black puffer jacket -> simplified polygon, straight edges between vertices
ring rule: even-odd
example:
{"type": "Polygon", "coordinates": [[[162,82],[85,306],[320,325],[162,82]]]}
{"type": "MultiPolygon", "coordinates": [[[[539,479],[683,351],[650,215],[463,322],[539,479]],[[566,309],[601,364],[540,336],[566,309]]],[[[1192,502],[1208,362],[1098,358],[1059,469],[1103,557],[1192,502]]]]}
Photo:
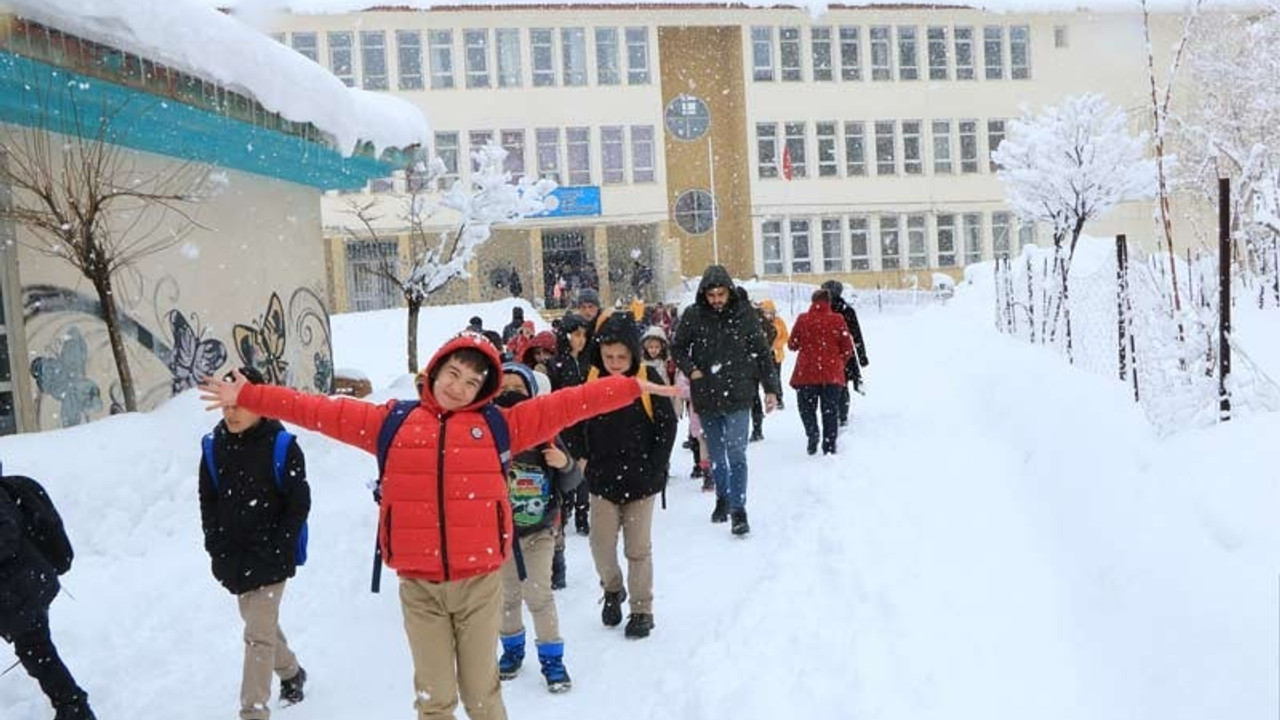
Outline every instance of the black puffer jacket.
{"type": "Polygon", "coordinates": [[[767,342],[757,312],[735,290],[731,277],[724,267],[712,264],[705,272],[697,293],[696,302],[684,310],[671,352],[680,370],[691,379],[691,395],[694,408],[701,416],[716,416],[751,408],[758,382],[767,393],[778,394],[780,389],[771,349],[767,342]],[[716,311],[706,300],[706,291],[715,287],[724,287],[730,290],[729,300],[722,310],[716,311]],[[692,374],[697,369],[703,376],[693,380],[692,374]]]}
{"type": "Polygon", "coordinates": [[[265,419],[241,434],[231,433],[222,422],[214,430],[214,460],[218,469],[219,483],[216,491],[203,458],[200,467],[199,492],[206,551],[211,555],[213,576],[232,593],[237,595],[285,580],[295,574],[297,537],[309,513],[310,494],[306,476],[304,456],[296,441],[289,446],[281,488],[277,489],[273,466],[274,437],[284,428],[277,420],[265,419]]]}
{"type": "Polygon", "coordinates": [[[59,593],[60,585],[56,571],[26,537],[24,518],[17,505],[6,492],[0,489],[0,635],[9,640],[16,634],[28,628],[35,617],[39,617],[59,593]]]}
{"type": "MultiPolygon", "coordinates": [[[[592,418],[584,423],[587,449],[586,479],[591,493],[619,505],[660,493],[665,488],[670,457],[675,441],[678,420],[669,398],[653,395],[648,397],[654,415],[651,419],[641,398],[621,409],[592,418]]],[[[606,376],[600,347],[619,342],[626,344],[631,353],[631,365],[626,374],[634,377],[641,369],[639,333],[631,316],[619,313],[610,317],[598,330],[591,360],[601,377],[606,376]]],[[[663,383],[656,373],[648,373],[647,379],[657,384],[663,383]]]]}
{"type": "Polygon", "coordinates": [[[836,295],[832,299],[832,310],[842,316],[852,337],[855,351],[846,364],[845,372],[847,381],[859,380],[861,376],[861,367],[865,367],[869,362],[867,356],[863,337],[856,310],[840,296],[836,295]]]}

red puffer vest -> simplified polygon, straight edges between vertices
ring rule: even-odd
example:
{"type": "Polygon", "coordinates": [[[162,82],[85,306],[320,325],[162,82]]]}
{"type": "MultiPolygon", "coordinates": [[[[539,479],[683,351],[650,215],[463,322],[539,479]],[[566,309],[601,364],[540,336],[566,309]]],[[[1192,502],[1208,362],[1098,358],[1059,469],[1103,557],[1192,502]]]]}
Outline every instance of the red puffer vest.
{"type": "Polygon", "coordinates": [[[842,385],[845,381],[845,365],[853,350],[852,340],[842,316],[833,311],[829,303],[813,302],[808,312],[801,314],[795,321],[787,346],[798,353],[790,383],[792,387],[812,385],[842,385]]]}
{"type": "MultiPolygon", "coordinates": [[[[510,551],[512,523],[508,492],[495,445],[480,409],[496,395],[501,375],[499,355],[481,335],[465,332],[444,345],[429,362],[420,387],[420,405],[406,417],[388,452],[383,482],[378,534],[385,563],[403,576],[436,582],[463,579],[499,570],[510,551]],[[442,410],[431,392],[432,378],[448,355],[464,347],[482,351],[492,366],[474,403],[451,412],[442,410]]],[[[349,398],[316,396],[277,386],[251,385],[243,389],[236,403],[254,412],[317,431],[375,454],[379,431],[393,404],[377,405],[349,398]]],[[[534,398],[502,411],[507,421],[512,454],[550,441],[563,427],[627,406],[641,395],[636,379],[620,376],[534,398]]]]}

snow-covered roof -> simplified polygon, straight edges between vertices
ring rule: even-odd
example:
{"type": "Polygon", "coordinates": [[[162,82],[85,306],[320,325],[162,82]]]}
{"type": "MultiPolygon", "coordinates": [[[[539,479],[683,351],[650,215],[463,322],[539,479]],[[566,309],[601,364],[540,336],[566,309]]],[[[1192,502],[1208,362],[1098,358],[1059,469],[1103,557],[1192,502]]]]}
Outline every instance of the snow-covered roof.
{"type": "Polygon", "coordinates": [[[421,111],[411,103],[390,96],[347,87],[326,69],[234,18],[199,0],[0,0],[0,13],[8,12],[79,37],[108,45],[214,82],[255,100],[265,108],[295,122],[308,122],[333,137],[339,151],[349,156],[361,140],[371,142],[378,148],[396,148],[428,142],[429,126],[421,111]]]}

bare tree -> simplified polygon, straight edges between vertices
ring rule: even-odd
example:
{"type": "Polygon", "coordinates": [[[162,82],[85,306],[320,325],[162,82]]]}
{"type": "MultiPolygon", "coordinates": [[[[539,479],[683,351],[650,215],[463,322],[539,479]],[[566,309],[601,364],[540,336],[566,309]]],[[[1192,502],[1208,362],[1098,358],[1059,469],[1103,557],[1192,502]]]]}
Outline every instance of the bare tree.
{"type": "Polygon", "coordinates": [[[14,190],[12,202],[0,207],[0,219],[11,221],[31,234],[23,244],[38,253],[67,262],[90,282],[99,300],[127,411],[137,410],[136,390],[120,325],[115,283],[118,272],[177,244],[198,224],[191,215],[209,179],[208,166],[176,161],[160,169],[142,166],[140,153],[122,145],[124,129],[116,121],[128,103],[112,105],[76,84],[60,85],[50,82],[26,82],[32,125],[0,133],[0,181],[14,190]]]}

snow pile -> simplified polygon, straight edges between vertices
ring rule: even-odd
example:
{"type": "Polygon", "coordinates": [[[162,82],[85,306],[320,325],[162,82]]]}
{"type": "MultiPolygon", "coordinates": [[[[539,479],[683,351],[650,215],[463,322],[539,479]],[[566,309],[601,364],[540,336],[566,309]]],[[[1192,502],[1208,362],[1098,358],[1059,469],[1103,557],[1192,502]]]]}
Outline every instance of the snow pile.
{"type": "Polygon", "coordinates": [[[345,155],[352,154],[361,140],[371,142],[379,149],[426,145],[431,131],[422,112],[411,103],[386,95],[348,88],[326,69],[236,19],[194,0],[169,0],[140,3],[135,0],[0,0],[0,9],[89,40],[103,43],[215,82],[258,101],[265,108],[295,122],[309,122],[333,137],[337,149],[345,155]]]}

